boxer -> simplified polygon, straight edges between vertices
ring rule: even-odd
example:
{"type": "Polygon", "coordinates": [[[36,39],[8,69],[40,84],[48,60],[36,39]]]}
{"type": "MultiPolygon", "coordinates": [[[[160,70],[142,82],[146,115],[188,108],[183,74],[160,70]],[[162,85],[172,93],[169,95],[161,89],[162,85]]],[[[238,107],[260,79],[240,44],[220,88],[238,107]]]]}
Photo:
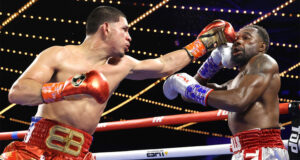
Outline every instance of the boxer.
{"type": "Polygon", "coordinates": [[[119,84],[124,79],[139,80],[163,77],[175,73],[191,62],[191,60],[199,58],[207,52],[224,43],[233,41],[235,37],[235,33],[233,28],[230,23],[222,20],[216,20],[206,26],[201,32],[196,40],[182,49],[168,53],[158,58],[145,60],[138,60],[125,54],[130,46],[131,38],[128,32],[129,28],[126,16],[119,10],[113,7],[105,6],[101,6],[94,9],[87,18],[86,31],[86,37],[82,44],[78,45],[58,46],[51,47],[43,51],[17,80],[10,89],[9,96],[9,102],[17,104],[31,106],[38,106],[38,110],[32,122],[26,137],[23,142],[13,142],[5,148],[4,152],[0,157],[5,160],[14,159],[66,159],[79,160],[83,159],[88,160],[93,158],[89,150],[92,140],[92,136],[110,97],[119,84]]]}
{"type": "Polygon", "coordinates": [[[269,46],[269,36],[266,30],[260,26],[256,25],[250,25],[240,29],[232,46],[228,48],[229,45],[224,45],[214,50],[211,55],[198,70],[197,74],[193,77],[185,73],[181,73],[173,75],[166,80],[163,87],[164,95],[169,99],[173,99],[177,97],[178,93],[182,95],[185,100],[203,105],[204,106],[209,106],[229,111],[228,120],[229,127],[233,135],[231,139],[233,154],[232,160],[289,160],[288,153],[283,144],[281,137],[279,126],[279,104],[278,93],[281,86],[278,63],[267,53],[269,46]],[[229,68],[233,66],[237,66],[239,71],[238,75],[233,79],[221,85],[213,83],[207,83],[221,68],[225,67],[229,68]]]}

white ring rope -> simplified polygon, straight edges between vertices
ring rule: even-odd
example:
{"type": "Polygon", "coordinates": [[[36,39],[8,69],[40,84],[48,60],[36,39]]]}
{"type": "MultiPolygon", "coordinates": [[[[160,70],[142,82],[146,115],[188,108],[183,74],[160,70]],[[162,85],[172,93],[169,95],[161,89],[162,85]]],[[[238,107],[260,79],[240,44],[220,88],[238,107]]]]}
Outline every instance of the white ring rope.
{"type": "MultiPolygon", "coordinates": [[[[168,158],[189,157],[197,156],[218,155],[224,155],[233,154],[230,150],[230,144],[220,144],[218,145],[198,146],[188,147],[166,148],[158,149],[136,150],[129,151],[111,152],[93,153],[93,154],[96,158],[96,160],[110,159],[117,160],[123,160],[150,159],[161,159],[168,158]]],[[[286,148],[287,148],[288,144],[288,140],[283,140],[283,142],[286,148]]]]}

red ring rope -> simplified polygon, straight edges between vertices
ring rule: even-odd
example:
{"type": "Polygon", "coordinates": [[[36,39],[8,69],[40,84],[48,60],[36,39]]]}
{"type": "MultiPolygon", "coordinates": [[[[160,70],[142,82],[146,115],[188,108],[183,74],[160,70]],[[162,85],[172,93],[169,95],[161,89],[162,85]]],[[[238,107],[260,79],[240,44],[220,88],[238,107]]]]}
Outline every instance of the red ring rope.
{"type": "MultiPolygon", "coordinates": [[[[220,110],[216,110],[214,111],[200,112],[196,113],[180,114],[175,115],[163,116],[147,118],[137,119],[122,121],[99,123],[96,129],[96,132],[103,131],[119,130],[124,129],[137,128],[150,127],[164,125],[178,124],[182,124],[192,122],[205,122],[212,121],[223,120],[228,118],[228,111],[220,110]]],[[[4,132],[0,133],[0,140],[4,140],[19,139],[24,138],[24,137],[27,132],[27,129],[22,131],[8,132],[4,132]]],[[[280,114],[288,114],[288,109],[289,103],[281,103],[279,104],[280,114]]]]}

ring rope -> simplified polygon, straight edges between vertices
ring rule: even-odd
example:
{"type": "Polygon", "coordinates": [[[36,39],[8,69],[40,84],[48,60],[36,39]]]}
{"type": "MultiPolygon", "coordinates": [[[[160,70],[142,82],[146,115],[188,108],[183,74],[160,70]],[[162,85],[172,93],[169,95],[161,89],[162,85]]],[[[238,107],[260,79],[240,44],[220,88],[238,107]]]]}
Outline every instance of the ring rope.
{"type": "Polygon", "coordinates": [[[283,127],[289,125],[293,124],[292,123],[292,121],[288,121],[288,122],[283,123],[279,126],[283,127]]]}
{"type": "Polygon", "coordinates": [[[147,87],[133,96],[126,100],[120,104],[107,111],[102,114],[102,117],[122,107],[126,104],[130,102],[136,98],[149,90],[159,83],[166,78],[165,77],[161,78],[160,80],[158,80],[147,87]]]}
{"type": "Polygon", "coordinates": [[[8,24],[17,17],[23,12],[33,5],[34,3],[38,1],[39,0],[31,0],[24,5],[16,12],[14,13],[9,17],[2,22],[0,26],[0,30],[5,26],[8,24]]]}
{"type": "MultiPolygon", "coordinates": [[[[219,155],[229,155],[233,153],[230,150],[230,144],[217,144],[219,145],[198,146],[185,147],[167,148],[152,149],[140,150],[125,151],[113,152],[109,152],[93,153],[93,154],[96,158],[96,160],[109,159],[119,160],[132,159],[132,160],[139,159],[161,159],[170,158],[191,157],[198,156],[219,155]]],[[[283,140],[284,145],[287,149],[288,145],[288,140],[283,140]]]]}
{"type": "MultiPolygon", "coordinates": [[[[196,113],[190,113],[173,115],[163,116],[153,117],[149,118],[135,119],[122,121],[118,121],[99,123],[95,131],[97,132],[102,131],[100,132],[107,131],[116,130],[129,129],[138,128],[151,127],[163,125],[167,125],[182,124],[192,122],[207,122],[212,121],[223,120],[228,118],[228,111],[220,110],[215,110],[213,111],[202,112],[196,113]]],[[[27,132],[28,131],[24,130],[22,131],[8,132],[4,132],[0,133],[0,140],[6,140],[18,138],[23,138],[27,132]]],[[[279,106],[280,114],[288,114],[288,109],[289,103],[280,103],[279,106]]]]}
{"type": "Polygon", "coordinates": [[[131,27],[146,17],[157,10],[158,9],[163,6],[171,0],[164,0],[162,1],[147,11],[131,22],[129,23],[129,27],[131,27]]]}
{"type": "Polygon", "coordinates": [[[272,11],[265,14],[255,20],[249,24],[247,25],[256,24],[264,20],[273,14],[275,15],[276,12],[276,15],[278,11],[286,7],[292,3],[296,1],[294,0],[290,0],[286,1],[285,3],[283,3],[279,6],[272,10],[272,11]]]}
{"type": "Polygon", "coordinates": [[[0,115],[4,114],[4,113],[16,105],[17,104],[12,103],[14,104],[11,104],[2,110],[0,111],[0,115]]]}
{"type": "Polygon", "coordinates": [[[189,122],[191,123],[187,123],[183,125],[177,127],[174,129],[178,130],[192,125],[197,124],[196,122],[189,122]]]}

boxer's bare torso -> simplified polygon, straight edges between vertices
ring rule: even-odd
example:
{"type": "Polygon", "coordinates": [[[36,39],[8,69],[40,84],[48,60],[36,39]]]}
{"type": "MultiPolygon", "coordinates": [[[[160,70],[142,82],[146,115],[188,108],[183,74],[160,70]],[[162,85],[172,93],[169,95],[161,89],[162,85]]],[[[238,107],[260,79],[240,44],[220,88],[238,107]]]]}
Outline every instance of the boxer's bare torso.
{"type": "Polygon", "coordinates": [[[9,97],[10,102],[23,105],[34,106],[39,105],[38,110],[35,116],[41,117],[57,121],[69,125],[87,132],[93,134],[97,125],[106,106],[108,100],[101,104],[96,102],[95,98],[88,95],[77,95],[65,97],[64,100],[46,104],[43,101],[41,92],[43,84],[48,83],[64,82],[69,78],[78,74],[86,73],[92,70],[100,72],[105,76],[108,83],[110,96],[117,87],[120,82],[125,78],[137,80],[162,77],[174,73],[190,63],[191,59],[184,49],[171,52],[159,58],[140,61],[129,56],[124,55],[130,45],[131,38],[128,32],[129,27],[126,18],[121,16],[118,22],[105,23],[99,27],[96,33],[87,36],[83,43],[79,45],[59,46],[53,46],[43,51],[18,79],[14,84],[10,90],[9,97]]]}
{"type": "MultiPolygon", "coordinates": [[[[55,63],[55,69],[50,81],[48,82],[62,82],[68,79],[68,78],[77,74],[85,73],[92,70],[96,70],[104,74],[106,78],[109,85],[110,96],[118,85],[129,73],[133,66],[132,61],[127,55],[117,61],[111,62],[105,59],[100,61],[94,62],[95,57],[90,57],[86,56],[82,49],[77,46],[67,46],[65,47],[57,47],[59,52],[48,54],[48,60],[52,62],[49,63],[55,63]],[[63,61],[59,59],[64,59],[63,61]]],[[[101,117],[101,115],[106,106],[107,102],[100,104],[91,96],[86,97],[75,100],[68,100],[60,101],[55,103],[43,104],[39,104],[38,111],[35,116],[37,116],[49,119],[55,120],[62,123],[70,125],[79,129],[81,129],[91,134],[93,133],[101,117]]]]}
{"type": "MultiPolygon", "coordinates": [[[[254,28],[242,28],[237,34],[236,39],[233,45],[231,54],[232,56],[231,60],[239,67],[239,73],[235,78],[221,85],[218,85],[213,83],[207,84],[210,87],[216,89],[207,97],[208,105],[221,109],[229,111],[229,115],[228,119],[229,127],[233,134],[255,128],[279,128],[279,103],[278,94],[281,85],[278,64],[272,57],[265,53],[266,51],[266,43],[259,34],[258,29],[254,28]]],[[[196,74],[195,78],[202,84],[207,83],[203,79],[196,74]]]]}
{"type": "Polygon", "coordinates": [[[111,95],[121,81],[125,78],[134,80],[138,80],[163,77],[173,73],[179,70],[191,62],[192,61],[184,49],[171,52],[159,58],[140,61],[129,56],[125,55],[113,58],[104,52],[95,53],[79,44],[79,46],[64,46],[66,47],[57,46],[51,47],[42,52],[14,84],[10,91],[9,98],[10,102],[25,105],[34,106],[39,105],[38,110],[35,116],[46,118],[70,125],[74,127],[85,131],[91,134],[93,134],[105,108],[108,100],[101,104],[97,102],[94,98],[88,95],[81,96],[76,99],[77,95],[73,97],[53,103],[44,104],[41,95],[41,89],[44,83],[59,82],[63,82],[69,78],[78,74],[86,73],[92,70],[100,71],[106,77],[109,87],[109,94],[111,95]]]}
{"type": "Polygon", "coordinates": [[[245,67],[229,84],[227,89],[230,90],[236,88],[242,84],[239,83],[247,83],[244,79],[258,79],[258,83],[262,83],[260,87],[264,87],[265,88],[261,95],[257,95],[254,103],[249,104],[244,112],[229,112],[228,121],[230,129],[233,134],[251,129],[258,128],[272,128],[279,127],[279,102],[277,94],[280,88],[280,77],[278,71],[278,65],[270,56],[266,55],[258,55],[253,57],[245,67]]]}
{"type": "MultiPolygon", "coordinates": [[[[131,39],[129,32],[129,26],[125,15],[119,10],[113,7],[105,6],[99,6],[93,10],[87,18],[86,31],[86,36],[84,40],[80,45],[54,46],[44,50],[39,55],[19,78],[13,84],[9,92],[8,99],[12,103],[28,106],[39,106],[35,116],[56,121],[84,131],[90,134],[93,134],[110,97],[121,81],[125,78],[134,80],[138,80],[163,77],[172,74],[185,66],[191,62],[191,57],[183,48],[163,55],[158,58],[143,60],[138,60],[125,54],[129,50],[131,39]],[[88,73],[82,77],[81,81],[77,81],[77,75],[88,73]]],[[[10,150],[14,150],[12,157],[38,157],[42,155],[36,155],[35,148],[27,149],[19,149],[9,147],[6,151],[11,154],[10,150]],[[33,150],[35,153],[27,154],[33,150]]],[[[65,148],[61,148],[62,146],[55,145],[59,151],[66,151],[70,149],[71,142],[68,138],[68,144],[65,148]]],[[[39,135],[33,135],[24,142],[35,142],[35,139],[40,139],[39,135]]],[[[62,137],[57,135],[50,130],[51,136],[47,136],[47,140],[53,138],[62,137]]],[[[46,134],[43,126],[37,125],[35,132],[41,131],[46,134]]],[[[24,143],[14,142],[11,145],[20,144],[23,148],[24,143]]],[[[40,147],[38,143],[33,146],[40,147]]],[[[57,156],[56,151],[53,156],[57,156]]],[[[47,123],[46,125],[52,126],[47,123]]]]}

